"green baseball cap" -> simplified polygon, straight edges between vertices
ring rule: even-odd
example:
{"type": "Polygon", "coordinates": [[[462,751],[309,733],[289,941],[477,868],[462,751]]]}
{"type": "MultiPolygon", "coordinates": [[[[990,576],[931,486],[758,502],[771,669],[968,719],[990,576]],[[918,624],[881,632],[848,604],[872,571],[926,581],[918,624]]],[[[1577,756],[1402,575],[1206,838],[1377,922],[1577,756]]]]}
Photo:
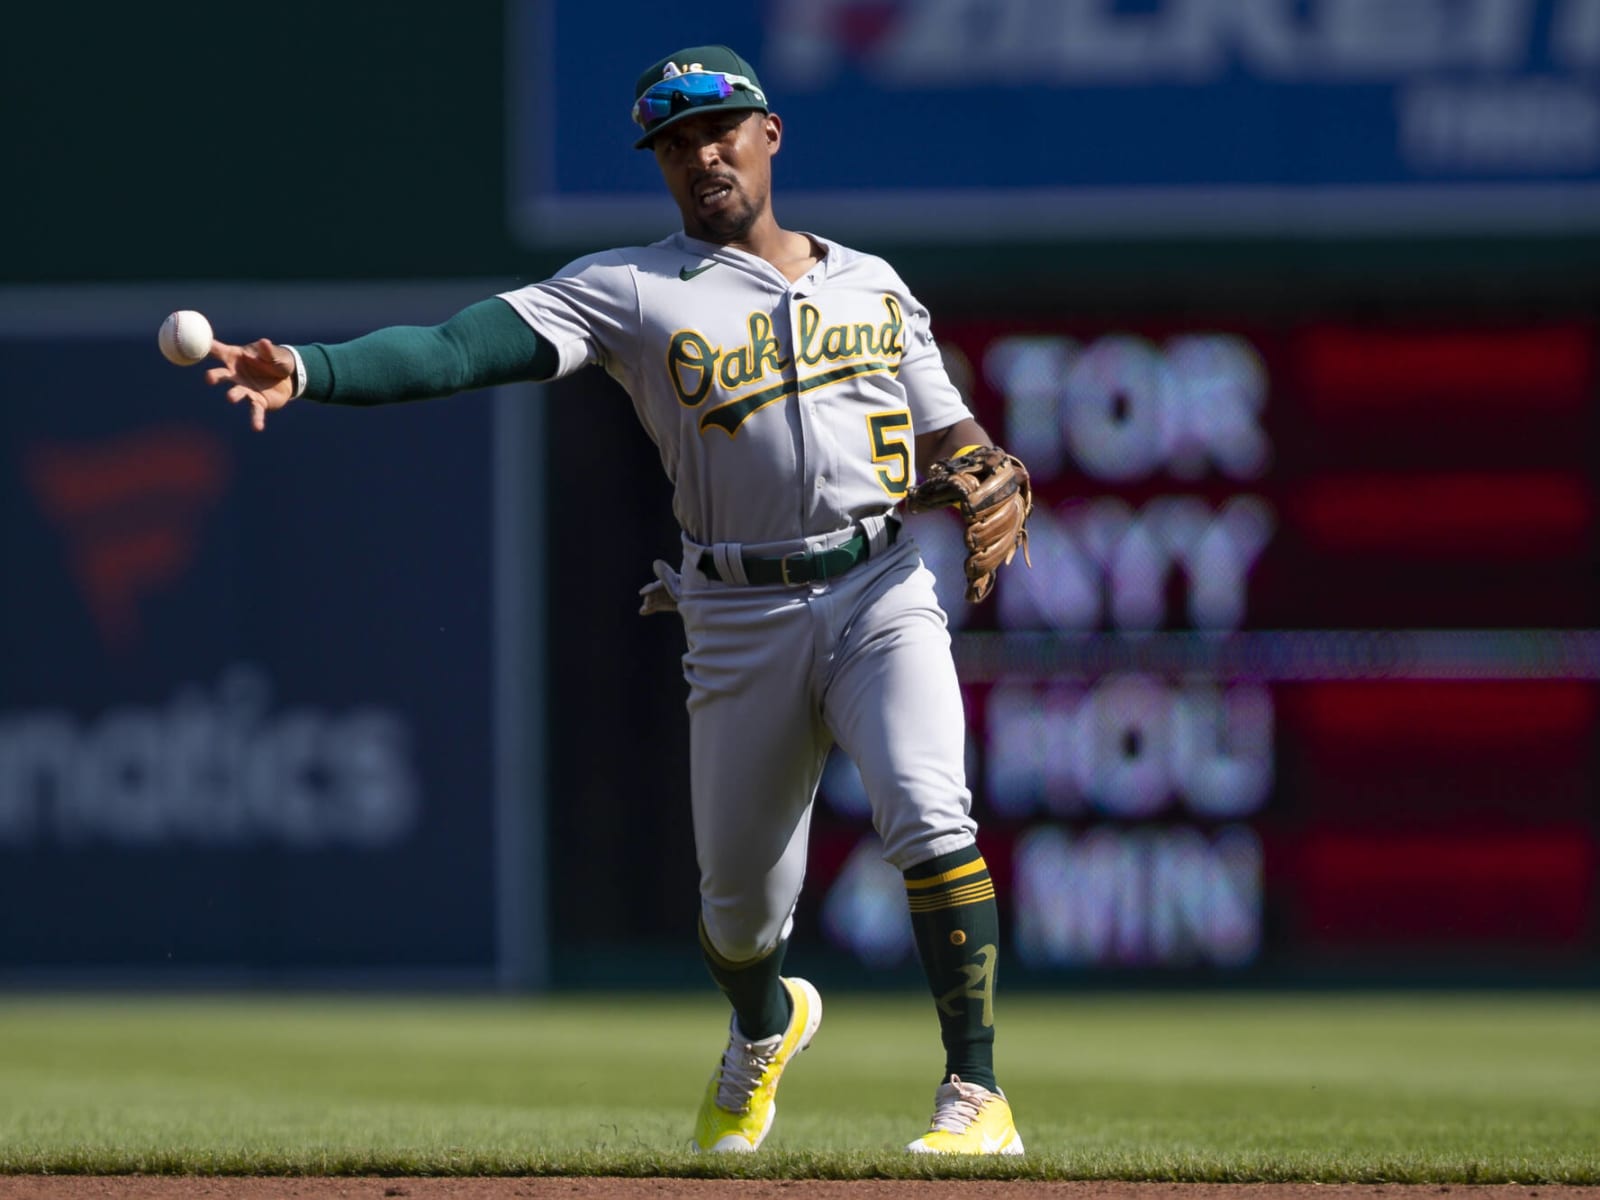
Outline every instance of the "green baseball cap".
{"type": "Polygon", "coordinates": [[[721,45],[690,47],[663,58],[644,71],[637,80],[632,118],[645,132],[634,144],[637,149],[647,148],[656,134],[685,118],[708,109],[768,111],[767,100],[751,65],[731,48],[721,45]]]}

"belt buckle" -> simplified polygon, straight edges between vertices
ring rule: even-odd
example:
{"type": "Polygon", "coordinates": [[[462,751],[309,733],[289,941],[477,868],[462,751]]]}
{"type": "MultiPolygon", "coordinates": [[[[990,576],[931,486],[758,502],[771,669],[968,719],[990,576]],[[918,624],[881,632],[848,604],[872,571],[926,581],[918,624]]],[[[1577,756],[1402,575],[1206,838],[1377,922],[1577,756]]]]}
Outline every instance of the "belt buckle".
{"type": "Polygon", "coordinates": [[[785,586],[798,586],[807,581],[790,579],[790,560],[798,559],[803,563],[809,560],[810,554],[809,550],[801,550],[783,556],[780,560],[780,577],[785,586]]]}

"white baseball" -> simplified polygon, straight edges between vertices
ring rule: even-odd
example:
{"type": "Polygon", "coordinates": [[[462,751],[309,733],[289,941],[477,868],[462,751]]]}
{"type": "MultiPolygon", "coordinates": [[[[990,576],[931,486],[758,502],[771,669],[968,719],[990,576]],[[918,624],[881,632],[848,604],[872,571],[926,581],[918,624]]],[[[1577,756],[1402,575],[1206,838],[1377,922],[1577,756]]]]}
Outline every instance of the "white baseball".
{"type": "Polygon", "coordinates": [[[209,354],[213,339],[213,331],[207,318],[197,311],[182,310],[169,313],[159,329],[158,342],[162,354],[172,363],[182,366],[195,365],[209,354]]]}

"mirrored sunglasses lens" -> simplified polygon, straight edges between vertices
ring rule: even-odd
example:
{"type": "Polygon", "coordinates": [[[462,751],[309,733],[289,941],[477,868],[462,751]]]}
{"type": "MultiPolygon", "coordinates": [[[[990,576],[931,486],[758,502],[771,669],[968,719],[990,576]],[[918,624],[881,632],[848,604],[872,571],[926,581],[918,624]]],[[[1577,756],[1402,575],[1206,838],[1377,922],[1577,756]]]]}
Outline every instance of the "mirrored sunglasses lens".
{"type": "Polygon", "coordinates": [[[653,86],[641,97],[638,104],[639,112],[648,123],[661,120],[684,107],[700,105],[731,95],[734,89],[722,76],[708,73],[694,73],[664,81],[653,86]]]}

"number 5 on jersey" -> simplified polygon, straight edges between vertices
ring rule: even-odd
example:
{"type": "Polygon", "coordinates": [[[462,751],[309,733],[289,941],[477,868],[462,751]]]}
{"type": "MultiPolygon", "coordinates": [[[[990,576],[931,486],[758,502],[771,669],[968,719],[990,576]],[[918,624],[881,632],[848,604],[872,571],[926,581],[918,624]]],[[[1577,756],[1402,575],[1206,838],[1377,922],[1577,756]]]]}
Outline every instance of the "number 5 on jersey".
{"type": "Polygon", "coordinates": [[[911,426],[911,414],[907,409],[870,414],[866,417],[870,438],[873,462],[881,464],[875,472],[879,482],[889,496],[898,499],[906,494],[912,474],[912,459],[909,437],[911,426]]]}

